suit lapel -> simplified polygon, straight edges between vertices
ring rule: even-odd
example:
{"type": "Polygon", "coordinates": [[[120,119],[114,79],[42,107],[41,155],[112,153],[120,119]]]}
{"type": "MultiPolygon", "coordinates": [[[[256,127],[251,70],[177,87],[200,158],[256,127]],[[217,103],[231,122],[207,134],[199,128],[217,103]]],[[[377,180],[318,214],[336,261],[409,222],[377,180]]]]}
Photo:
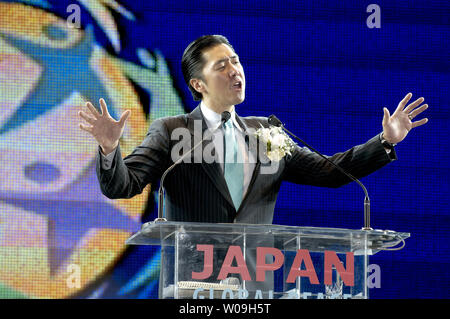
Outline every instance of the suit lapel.
{"type": "MultiPolygon", "coordinates": [[[[225,199],[229,202],[232,207],[234,207],[227,185],[218,161],[213,161],[212,163],[208,163],[201,161],[202,168],[203,168],[215,186],[225,199]]],[[[194,137],[194,141],[200,141],[208,127],[204,119],[203,115],[199,106],[188,115],[188,121],[187,125],[192,137],[194,137]],[[201,137],[199,127],[201,122],[201,137]]],[[[209,143],[212,143],[212,140],[208,138],[202,142],[202,151],[207,147],[209,143]]],[[[213,150],[213,154],[215,154],[215,150],[213,150]]]]}

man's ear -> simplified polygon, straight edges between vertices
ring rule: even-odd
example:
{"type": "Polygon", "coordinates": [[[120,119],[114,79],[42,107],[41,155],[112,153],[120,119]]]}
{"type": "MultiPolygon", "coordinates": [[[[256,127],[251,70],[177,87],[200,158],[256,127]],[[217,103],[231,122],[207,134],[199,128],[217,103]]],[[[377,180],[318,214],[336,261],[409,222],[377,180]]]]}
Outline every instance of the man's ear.
{"type": "Polygon", "coordinates": [[[191,80],[190,78],[190,84],[197,92],[202,93],[206,90],[205,89],[204,82],[201,80],[196,78],[192,78],[191,80]]]}

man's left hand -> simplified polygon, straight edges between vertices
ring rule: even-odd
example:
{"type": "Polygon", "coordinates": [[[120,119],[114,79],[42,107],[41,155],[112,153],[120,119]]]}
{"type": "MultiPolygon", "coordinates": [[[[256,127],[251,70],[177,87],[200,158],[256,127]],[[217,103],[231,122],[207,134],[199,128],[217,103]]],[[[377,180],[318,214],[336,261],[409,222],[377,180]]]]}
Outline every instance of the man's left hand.
{"type": "Polygon", "coordinates": [[[383,108],[384,112],[384,115],[382,123],[383,129],[383,136],[385,140],[393,144],[401,142],[407,135],[411,129],[428,123],[428,119],[426,118],[413,122],[413,119],[428,108],[427,104],[421,105],[425,98],[421,97],[412,103],[406,106],[406,105],[413,95],[409,92],[400,102],[396,110],[391,116],[387,108],[383,108]]]}

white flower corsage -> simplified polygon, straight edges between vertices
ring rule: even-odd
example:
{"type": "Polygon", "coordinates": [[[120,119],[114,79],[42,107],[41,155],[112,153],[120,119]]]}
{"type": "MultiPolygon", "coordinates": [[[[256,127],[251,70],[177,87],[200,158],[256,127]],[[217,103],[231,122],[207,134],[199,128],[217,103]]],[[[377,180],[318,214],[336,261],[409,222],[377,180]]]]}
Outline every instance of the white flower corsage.
{"type": "Polygon", "coordinates": [[[259,128],[255,133],[256,137],[262,141],[266,147],[266,151],[265,155],[272,161],[280,161],[283,157],[287,155],[291,155],[292,150],[293,151],[296,144],[282,129],[281,127],[271,126],[268,128],[259,128]]]}

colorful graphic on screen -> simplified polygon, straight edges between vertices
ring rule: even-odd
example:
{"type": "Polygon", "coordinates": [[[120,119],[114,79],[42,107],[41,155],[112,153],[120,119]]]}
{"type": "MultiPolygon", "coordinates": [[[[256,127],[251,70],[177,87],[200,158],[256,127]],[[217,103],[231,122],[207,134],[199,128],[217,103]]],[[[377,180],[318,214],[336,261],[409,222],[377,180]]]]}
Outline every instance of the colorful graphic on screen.
{"type": "MultiPolygon", "coordinates": [[[[79,0],[78,4],[97,21],[95,25],[77,28],[52,12],[51,1],[0,1],[0,251],[0,298],[64,298],[73,296],[98,280],[119,261],[126,249],[125,240],[140,228],[142,215],[148,202],[150,185],[142,194],[127,200],[110,200],[101,194],[95,172],[95,158],[98,146],[93,138],[78,127],[78,111],[84,108],[85,101],[92,101],[98,108],[98,99],[105,98],[111,114],[116,120],[126,108],[133,111],[120,142],[124,154],[130,153],[143,139],[150,123],[156,118],[185,112],[181,100],[173,87],[171,76],[162,53],[156,49],[152,54],[145,49],[138,49],[139,64],[126,61],[108,52],[96,40],[94,33],[97,29],[105,33],[116,53],[120,52],[120,38],[111,11],[115,11],[131,21],[136,17],[116,1],[79,0]],[[80,275],[80,282],[74,285],[71,277],[75,268],[80,275]],[[143,105],[139,95],[143,92],[149,95],[149,105],[143,105]]],[[[151,276],[156,277],[155,272],[150,268],[151,276]]]]}

